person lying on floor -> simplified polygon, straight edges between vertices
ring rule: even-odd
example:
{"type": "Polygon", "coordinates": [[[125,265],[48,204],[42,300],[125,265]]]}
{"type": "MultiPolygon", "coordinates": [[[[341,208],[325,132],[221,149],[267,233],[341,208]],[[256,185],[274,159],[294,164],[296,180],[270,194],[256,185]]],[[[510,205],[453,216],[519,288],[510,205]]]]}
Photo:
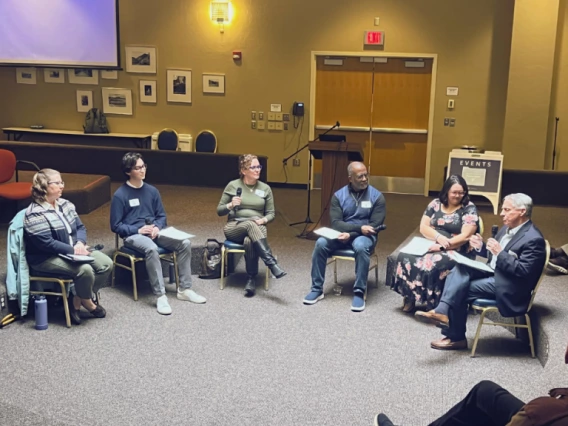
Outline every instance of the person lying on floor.
{"type": "Polygon", "coordinates": [[[524,316],[529,305],[533,291],[539,280],[546,261],[546,245],[542,234],[530,219],[533,205],[532,200],[528,195],[519,193],[509,195],[504,198],[501,214],[504,226],[498,231],[495,238],[489,238],[485,244],[478,233],[470,238],[470,244],[483,257],[488,257],[490,268],[494,270],[494,274],[459,264],[454,267],[447,277],[440,304],[433,310],[427,312],[417,311],[414,318],[424,322],[436,325],[443,329],[442,334],[446,337],[430,343],[433,349],[448,350],[467,349],[466,328],[468,305],[476,299],[491,299],[496,301],[500,314],[505,317],[524,316]]]}
{"type": "MultiPolygon", "coordinates": [[[[526,404],[503,388],[493,382],[485,380],[480,382],[473,387],[465,398],[438,419],[428,425],[431,426],[478,426],[482,425],[501,426],[568,426],[568,388],[556,388],[549,391],[549,396],[539,397],[526,404]]],[[[375,426],[395,426],[385,414],[381,413],[375,417],[375,426]]],[[[568,346],[564,356],[565,363],[568,364],[568,346]]]]}
{"type": "Polygon", "coordinates": [[[559,248],[552,248],[550,254],[550,259],[548,264],[548,268],[556,272],[563,274],[568,274],[568,243],[559,248]]]}

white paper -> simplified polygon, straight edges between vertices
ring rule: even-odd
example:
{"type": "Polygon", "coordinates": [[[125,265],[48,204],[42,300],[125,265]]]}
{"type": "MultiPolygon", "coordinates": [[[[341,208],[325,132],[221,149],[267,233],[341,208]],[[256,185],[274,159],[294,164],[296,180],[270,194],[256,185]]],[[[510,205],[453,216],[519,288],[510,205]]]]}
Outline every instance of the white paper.
{"type": "Polygon", "coordinates": [[[330,228],[324,227],[318,229],[313,231],[316,234],[324,237],[330,239],[337,239],[338,237],[341,233],[337,231],[330,228]]]}
{"type": "Polygon", "coordinates": [[[65,259],[78,262],[94,262],[94,258],[88,255],[63,254],[59,254],[59,256],[65,259]]]}
{"type": "Polygon", "coordinates": [[[485,186],[486,176],[486,169],[465,167],[465,165],[462,170],[462,176],[469,186],[477,186],[481,187],[485,186]]]}
{"type": "Polygon", "coordinates": [[[490,268],[488,264],[474,260],[468,258],[462,255],[455,251],[449,256],[454,259],[457,263],[468,266],[472,268],[476,269],[493,274],[494,270],[490,268]]]}
{"type": "Polygon", "coordinates": [[[435,242],[422,237],[414,237],[409,243],[399,251],[406,254],[421,256],[427,253],[429,249],[435,242]]]}
{"type": "Polygon", "coordinates": [[[167,227],[169,228],[162,229],[159,233],[159,235],[168,238],[176,240],[183,240],[191,238],[192,238],[196,235],[189,234],[185,232],[179,230],[174,227],[167,227]]]}

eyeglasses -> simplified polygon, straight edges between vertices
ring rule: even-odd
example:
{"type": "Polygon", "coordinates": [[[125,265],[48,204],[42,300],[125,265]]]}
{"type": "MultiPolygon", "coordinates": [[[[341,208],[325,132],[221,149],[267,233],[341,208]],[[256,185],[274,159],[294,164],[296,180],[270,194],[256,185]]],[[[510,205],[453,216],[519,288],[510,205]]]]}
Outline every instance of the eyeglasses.
{"type": "Polygon", "coordinates": [[[465,194],[465,192],[452,192],[454,191],[450,192],[450,195],[459,196],[464,196],[465,194]]]}
{"type": "Polygon", "coordinates": [[[140,166],[136,166],[132,167],[132,170],[137,171],[139,171],[143,169],[147,169],[147,164],[144,164],[140,166]]]}
{"type": "Polygon", "coordinates": [[[65,185],[64,181],[50,181],[52,182],[48,182],[48,184],[55,184],[59,186],[65,186],[65,185]]]}
{"type": "Polygon", "coordinates": [[[262,170],[263,165],[262,167],[262,165],[257,165],[259,166],[251,166],[250,165],[249,170],[262,170]]]}

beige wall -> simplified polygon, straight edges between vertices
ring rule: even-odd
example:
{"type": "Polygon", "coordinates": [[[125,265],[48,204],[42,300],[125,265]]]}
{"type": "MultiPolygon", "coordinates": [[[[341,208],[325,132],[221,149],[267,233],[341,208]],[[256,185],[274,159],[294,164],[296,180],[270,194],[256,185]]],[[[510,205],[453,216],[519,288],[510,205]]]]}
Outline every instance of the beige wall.
{"type": "MultiPolygon", "coordinates": [[[[362,51],[363,30],[378,28],[386,32],[385,52],[438,53],[438,72],[435,104],[430,189],[441,187],[443,170],[450,149],[461,144],[475,144],[491,149],[500,149],[503,132],[514,1],[510,0],[381,0],[361,0],[354,2],[319,0],[289,0],[285,2],[273,0],[234,0],[235,19],[222,35],[208,19],[208,0],[121,0],[121,44],[155,45],[158,52],[158,72],[157,76],[119,73],[119,81],[102,80],[98,86],[44,84],[42,73],[36,86],[16,85],[14,68],[0,69],[0,126],[28,126],[36,122],[52,128],[80,129],[85,114],[76,112],[75,91],[79,89],[95,90],[95,106],[101,106],[100,87],[105,86],[132,88],[134,96],[134,113],[132,117],[108,116],[112,132],[154,132],[166,126],[195,135],[202,129],[211,129],[218,135],[220,152],[232,153],[253,152],[269,156],[269,181],[285,181],[281,160],[307,141],[309,123],[305,123],[301,137],[299,130],[277,133],[250,129],[250,110],[268,112],[270,103],[282,103],[285,110],[289,110],[294,101],[309,102],[310,84],[310,52],[314,50],[362,51]],[[193,104],[168,104],[165,100],[165,77],[167,68],[193,69],[193,104]],[[203,72],[226,73],[226,95],[222,97],[201,94],[201,76],[203,72]],[[158,105],[139,104],[138,83],[140,79],[158,79],[158,105]],[[446,86],[459,86],[455,111],[446,111],[446,86]],[[234,64],[230,53],[236,49],[243,51],[243,64],[234,64]],[[443,127],[443,117],[456,117],[456,128],[443,127]],[[380,27],[373,27],[374,16],[380,16],[380,27]]],[[[307,178],[306,161],[299,167],[288,167],[288,183],[305,183],[307,178]]]]}

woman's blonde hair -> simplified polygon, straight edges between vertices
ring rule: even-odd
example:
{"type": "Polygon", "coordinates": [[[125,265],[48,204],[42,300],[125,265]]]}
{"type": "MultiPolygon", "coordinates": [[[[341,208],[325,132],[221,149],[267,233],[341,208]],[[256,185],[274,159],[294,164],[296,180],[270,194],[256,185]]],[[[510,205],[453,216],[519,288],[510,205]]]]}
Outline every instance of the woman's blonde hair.
{"type": "Polygon", "coordinates": [[[45,202],[46,200],[47,191],[50,179],[50,177],[60,174],[57,170],[47,168],[41,170],[34,175],[32,183],[31,194],[32,200],[37,203],[45,202]]]}
{"type": "Polygon", "coordinates": [[[239,157],[239,173],[241,177],[243,176],[243,172],[241,171],[248,169],[252,163],[253,160],[258,160],[258,158],[256,155],[248,154],[244,154],[239,157]]]}

